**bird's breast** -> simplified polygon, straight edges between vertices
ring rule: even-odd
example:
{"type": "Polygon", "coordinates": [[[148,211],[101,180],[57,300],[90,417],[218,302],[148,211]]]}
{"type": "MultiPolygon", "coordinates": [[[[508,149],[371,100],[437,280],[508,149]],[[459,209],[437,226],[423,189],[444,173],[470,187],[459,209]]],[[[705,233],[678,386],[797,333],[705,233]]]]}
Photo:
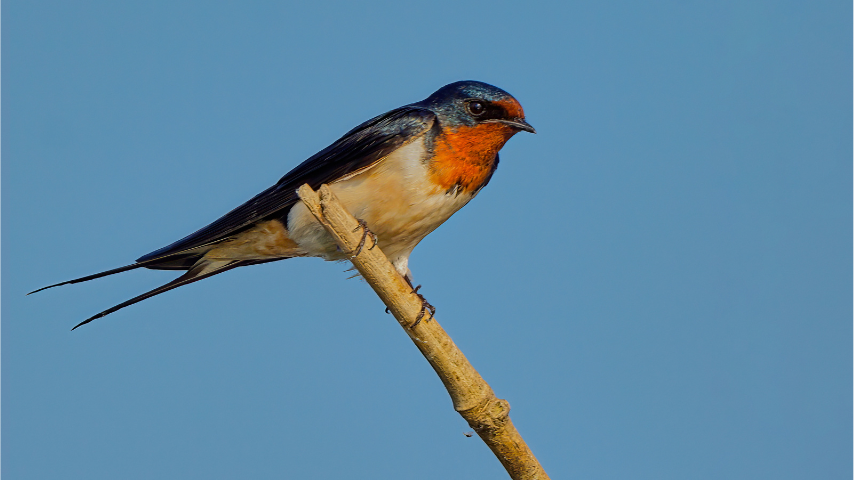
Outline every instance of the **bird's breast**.
{"type": "MultiPolygon", "coordinates": [[[[473,198],[475,192],[452,191],[434,181],[425,143],[422,137],[400,148],[380,161],[356,175],[345,177],[329,185],[339,200],[355,218],[365,220],[370,229],[378,236],[380,249],[394,262],[396,257],[407,257],[413,248],[427,235],[473,198]]],[[[331,239],[302,204],[298,203],[291,211],[288,218],[288,228],[290,235],[300,246],[313,254],[331,259],[342,256],[331,239]]]]}

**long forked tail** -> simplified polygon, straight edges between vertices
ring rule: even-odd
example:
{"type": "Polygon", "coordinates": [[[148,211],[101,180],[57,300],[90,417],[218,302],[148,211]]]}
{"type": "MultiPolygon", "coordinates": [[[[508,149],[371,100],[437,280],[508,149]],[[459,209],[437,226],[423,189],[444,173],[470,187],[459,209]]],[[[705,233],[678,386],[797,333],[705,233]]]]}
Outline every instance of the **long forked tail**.
{"type": "MultiPolygon", "coordinates": [[[[94,320],[146,299],[160,294],[173,289],[229,270],[240,266],[262,262],[244,261],[223,261],[221,262],[201,262],[176,279],[150,291],[133,298],[101,312],[87,319],[73,327],[72,331],[77,328],[94,320]]],[[[65,283],[74,283],[78,281],[85,281],[83,278],[65,283]]],[[[110,274],[105,272],[104,274],[95,274],[100,275],[110,274]]],[[[116,269],[116,273],[122,269],[116,269]]]]}
{"type": "Polygon", "coordinates": [[[28,293],[27,295],[29,295],[51,288],[59,286],[84,282],[111,275],[147,266],[147,263],[136,263],[133,264],[106,271],[75,279],[43,287],[28,293]]]}

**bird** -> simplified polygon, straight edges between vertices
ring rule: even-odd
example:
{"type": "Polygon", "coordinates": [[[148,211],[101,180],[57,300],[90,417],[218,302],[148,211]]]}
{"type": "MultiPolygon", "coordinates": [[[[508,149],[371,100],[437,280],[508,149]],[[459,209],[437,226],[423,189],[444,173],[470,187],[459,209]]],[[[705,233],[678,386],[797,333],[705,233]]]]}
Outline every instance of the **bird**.
{"type": "MultiPolygon", "coordinates": [[[[476,196],[490,181],[499,163],[499,151],[512,136],[521,131],[537,133],[526,120],[522,106],[512,95],[497,87],[478,81],[459,81],[443,86],[424,100],[393,109],[364,122],[284,175],[278,182],[208,225],[171,244],[140,257],[132,264],[40,288],[29,294],[58,286],[83,282],[139,268],[186,271],[174,280],[92,316],[76,325],[72,330],[123,308],[173,289],[240,267],[300,257],[319,257],[330,262],[348,259],[330,235],[298,198],[296,191],[304,183],[315,189],[326,183],[342,204],[363,226],[409,285],[413,285],[412,273],[408,266],[409,256],[418,243],[476,196]]],[[[433,308],[421,297],[426,307],[433,308]]]]}

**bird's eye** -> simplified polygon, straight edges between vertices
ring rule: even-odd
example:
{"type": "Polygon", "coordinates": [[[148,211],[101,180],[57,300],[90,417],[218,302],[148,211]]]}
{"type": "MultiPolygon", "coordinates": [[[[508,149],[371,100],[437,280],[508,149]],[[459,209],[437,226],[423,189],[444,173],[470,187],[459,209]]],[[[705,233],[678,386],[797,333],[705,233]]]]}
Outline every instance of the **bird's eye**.
{"type": "Polygon", "coordinates": [[[476,116],[482,114],[484,111],[484,107],[483,103],[476,101],[468,103],[468,108],[471,114],[476,116]]]}

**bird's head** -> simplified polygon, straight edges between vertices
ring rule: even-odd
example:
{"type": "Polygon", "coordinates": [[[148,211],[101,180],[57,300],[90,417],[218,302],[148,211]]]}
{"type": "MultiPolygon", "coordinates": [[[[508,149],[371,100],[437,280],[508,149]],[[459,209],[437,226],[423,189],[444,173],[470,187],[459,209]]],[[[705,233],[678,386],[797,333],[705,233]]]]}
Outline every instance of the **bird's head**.
{"type": "Polygon", "coordinates": [[[492,124],[504,126],[510,135],[520,131],[536,133],[535,129],[525,120],[524,112],[520,104],[512,95],[501,89],[485,83],[476,81],[459,81],[442,87],[426,99],[416,104],[427,108],[436,113],[442,125],[455,129],[462,126],[469,127],[492,124]]]}

